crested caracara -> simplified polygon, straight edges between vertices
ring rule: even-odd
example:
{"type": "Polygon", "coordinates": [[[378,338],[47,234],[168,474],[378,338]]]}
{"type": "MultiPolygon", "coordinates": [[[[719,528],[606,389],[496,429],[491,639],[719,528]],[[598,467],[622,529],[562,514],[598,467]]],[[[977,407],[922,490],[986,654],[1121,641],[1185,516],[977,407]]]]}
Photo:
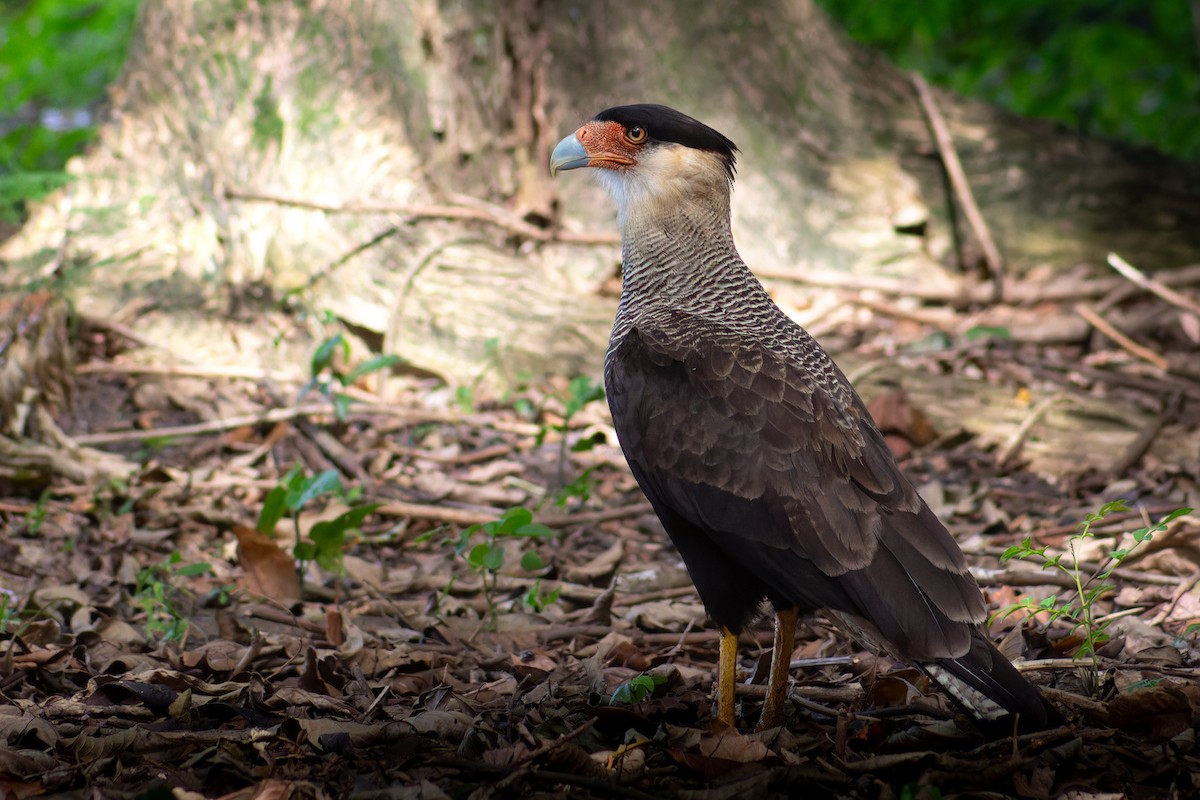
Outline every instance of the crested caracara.
{"type": "Polygon", "coordinates": [[[731,233],[730,202],[737,147],[721,133],[669,107],[646,104],[605,109],[554,147],[550,172],[591,167],[616,202],[622,242],[623,287],[605,362],[605,384],[616,432],[631,469],[683,559],[710,616],[723,631],[717,693],[719,719],[733,723],[736,636],[768,599],[777,611],[775,648],[760,728],[781,724],[797,613],[827,609],[858,637],[922,668],[977,720],[999,726],[1044,727],[1052,714],[1032,687],[982,632],[985,605],[956,542],[903,475],[874,422],[845,376],[813,338],[779,309],[739,256],[731,233]]]}

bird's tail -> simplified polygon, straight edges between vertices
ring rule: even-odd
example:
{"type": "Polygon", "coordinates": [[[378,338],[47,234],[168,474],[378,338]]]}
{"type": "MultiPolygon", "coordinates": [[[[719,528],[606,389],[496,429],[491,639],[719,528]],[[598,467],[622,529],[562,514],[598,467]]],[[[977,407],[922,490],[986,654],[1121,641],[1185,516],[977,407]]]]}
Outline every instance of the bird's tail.
{"type": "Polygon", "coordinates": [[[1027,731],[1043,729],[1058,721],[1058,716],[1045,702],[1036,688],[1018,672],[1008,659],[1001,654],[978,628],[972,632],[971,649],[961,657],[922,664],[923,669],[968,713],[989,729],[1011,728],[1015,716],[1019,730],[1027,731]]]}

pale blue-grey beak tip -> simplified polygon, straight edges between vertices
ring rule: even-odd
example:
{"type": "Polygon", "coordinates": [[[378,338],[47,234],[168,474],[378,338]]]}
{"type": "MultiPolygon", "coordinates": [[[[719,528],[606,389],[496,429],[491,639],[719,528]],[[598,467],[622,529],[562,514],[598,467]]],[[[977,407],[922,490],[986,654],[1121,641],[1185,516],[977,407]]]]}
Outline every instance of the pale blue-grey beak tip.
{"type": "Polygon", "coordinates": [[[550,160],[550,170],[552,177],[559,171],[587,167],[590,161],[590,157],[582,144],[574,134],[570,134],[561,140],[553,150],[550,160]]]}

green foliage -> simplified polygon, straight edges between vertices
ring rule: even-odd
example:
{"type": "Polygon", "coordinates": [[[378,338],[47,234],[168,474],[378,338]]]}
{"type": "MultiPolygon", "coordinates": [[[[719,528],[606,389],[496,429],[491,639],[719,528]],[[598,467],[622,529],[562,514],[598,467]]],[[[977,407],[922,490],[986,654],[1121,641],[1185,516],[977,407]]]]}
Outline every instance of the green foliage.
{"type": "Polygon", "coordinates": [[[50,491],[47,489],[40,494],[34,506],[25,516],[25,522],[28,534],[32,536],[36,536],[40,530],[45,521],[47,510],[47,505],[50,498],[50,491]]]}
{"type": "Polygon", "coordinates": [[[338,471],[330,469],[313,476],[306,476],[300,466],[292,468],[265,497],[256,527],[264,535],[273,536],[277,525],[285,516],[291,514],[295,538],[292,553],[299,563],[299,572],[302,578],[305,562],[314,561],[324,570],[339,575],[344,573],[343,554],[350,536],[358,530],[365,518],[378,509],[379,503],[354,506],[335,518],[314,523],[309,532],[309,541],[303,541],[300,528],[300,515],[305,506],[326,495],[342,498],[352,503],[355,495],[343,489],[338,471]]]}
{"type": "Polygon", "coordinates": [[[347,418],[352,398],[337,389],[348,388],[361,378],[375,372],[389,369],[404,361],[400,356],[380,354],[367,359],[347,372],[339,365],[350,360],[350,343],[339,333],[321,342],[314,352],[310,362],[310,379],[301,391],[301,396],[314,389],[331,400],[335,416],[341,422],[347,418]]]}
{"type": "Polygon", "coordinates": [[[556,602],[561,594],[561,587],[557,587],[549,592],[542,593],[542,581],[539,577],[532,586],[526,592],[521,601],[525,606],[535,613],[539,613],[556,602]]]}
{"type": "Polygon", "coordinates": [[[573,499],[578,499],[581,504],[588,500],[595,485],[595,480],[592,476],[600,465],[596,464],[586,468],[575,478],[561,487],[555,494],[555,505],[561,508],[566,506],[573,499]]]}
{"type": "MultiPolygon", "coordinates": [[[[487,623],[490,629],[495,629],[497,617],[496,595],[499,573],[505,562],[504,540],[544,540],[554,536],[554,531],[545,525],[533,522],[533,514],[526,507],[509,508],[499,519],[486,523],[473,525],[461,531],[457,539],[447,537],[442,540],[442,544],[453,544],[455,551],[480,578],[487,609],[487,623]]],[[[540,579],[521,600],[538,612],[558,599],[558,590],[542,595],[540,579]]],[[[521,568],[529,573],[546,568],[545,562],[534,548],[522,551],[520,558],[521,568]]],[[[417,538],[417,542],[426,542],[434,535],[432,531],[417,538]]]]}
{"type": "Polygon", "coordinates": [[[854,38],[882,49],[894,62],[952,90],[1004,106],[1019,114],[1054,119],[1086,132],[1154,146],[1180,157],[1200,160],[1200,75],[1196,68],[1194,4],[1172,0],[1148,0],[1120,3],[1109,0],[1030,0],[968,4],[954,0],[882,5],[864,0],[817,0],[854,38]]]}
{"type": "MultiPolygon", "coordinates": [[[[572,452],[588,452],[597,444],[595,437],[585,438],[568,447],[567,437],[573,418],[589,404],[605,399],[605,393],[602,385],[585,376],[578,376],[570,380],[565,396],[561,398],[564,405],[561,423],[550,425],[543,424],[537,436],[537,445],[541,444],[551,430],[560,433],[560,444],[558,464],[558,481],[560,485],[566,484],[566,467],[568,450],[572,452]]],[[[576,486],[572,493],[564,495],[560,492],[556,501],[560,505],[565,504],[567,497],[580,495],[576,486]]]]}
{"type": "Polygon", "coordinates": [[[111,0],[101,3],[90,0],[32,0],[0,7],[0,161],[0,216],[13,217],[15,204],[47,194],[71,179],[62,171],[66,161],[94,137],[95,129],[89,109],[96,105],[123,65],[139,0],[111,0]]]}
{"type": "Polygon", "coordinates": [[[1022,543],[1008,548],[1001,556],[1002,563],[1015,558],[1041,560],[1042,570],[1056,570],[1068,576],[1074,585],[1068,598],[1052,596],[1039,600],[1027,597],[998,611],[992,619],[1003,619],[1018,611],[1025,611],[1031,615],[1046,613],[1052,621],[1067,622],[1073,631],[1079,631],[1083,641],[1074,657],[1078,659],[1090,659],[1094,678],[1099,672],[1098,647],[1109,639],[1107,631],[1111,620],[1097,619],[1095,611],[1096,602],[1115,591],[1115,586],[1108,580],[1114,570],[1124,562],[1137,547],[1151,540],[1154,534],[1165,530],[1168,523],[1181,516],[1191,512],[1192,508],[1180,508],[1166,515],[1156,523],[1132,532],[1133,544],[1129,547],[1116,549],[1089,575],[1078,555],[1078,547],[1083,541],[1096,537],[1091,528],[1110,514],[1130,511],[1124,499],[1105,503],[1096,513],[1089,513],[1069,541],[1069,551],[1051,555],[1045,546],[1035,548],[1028,536],[1022,543]]]}
{"type": "Polygon", "coordinates": [[[256,149],[264,151],[271,147],[277,149],[282,146],[285,124],[279,110],[279,102],[272,89],[272,77],[268,75],[260,92],[253,101],[255,111],[252,142],[256,149]]]}
{"type": "Polygon", "coordinates": [[[148,636],[169,641],[179,641],[185,636],[188,626],[186,614],[179,604],[184,590],[176,586],[174,580],[176,576],[189,577],[212,573],[212,566],[204,561],[182,566],[182,556],[175,551],[163,563],[150,565],[139,570],[133,600],[146,616],[143,626],[148,636]]]}
{"type": "Polygon", "coordinates": [[[22,626],[22,620],[20,614],[13,606],[15,596],[6,589],[0,588],[0,634],[9,633],[14,632],[22,626]]]}
{"type": "Polygon", "coordinates": [[[666,677],[659,675],[641,674],[618,686],[611,696],[610,704],[622,703],[627,704],[637,703],[649,699],[657,688],[666,682],[666,677]]]}

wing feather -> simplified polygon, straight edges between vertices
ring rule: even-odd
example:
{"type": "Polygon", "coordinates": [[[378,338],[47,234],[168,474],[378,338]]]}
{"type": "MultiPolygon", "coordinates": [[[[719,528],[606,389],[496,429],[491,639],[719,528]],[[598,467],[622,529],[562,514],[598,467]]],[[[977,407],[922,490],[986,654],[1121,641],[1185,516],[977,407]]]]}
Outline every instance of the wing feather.
{"type": "Polygon", "coordinates": [[[867,620],[902,655],[914,658],[946,658],[961,655],[969,648],[972,624],[984,618],[983,602],[956,543],[900,471],[862,403],[831,360],[797,327],[797,335],[813,345],[802,357],[774,351],[755,340],[710,319],[676,310],[641,322],[611,347],[606,365],[606,383],[618,437],[637,478],[676,542],[700,536],[762,584],[751,589],[810,609],[828,607],[867,620]]]}

